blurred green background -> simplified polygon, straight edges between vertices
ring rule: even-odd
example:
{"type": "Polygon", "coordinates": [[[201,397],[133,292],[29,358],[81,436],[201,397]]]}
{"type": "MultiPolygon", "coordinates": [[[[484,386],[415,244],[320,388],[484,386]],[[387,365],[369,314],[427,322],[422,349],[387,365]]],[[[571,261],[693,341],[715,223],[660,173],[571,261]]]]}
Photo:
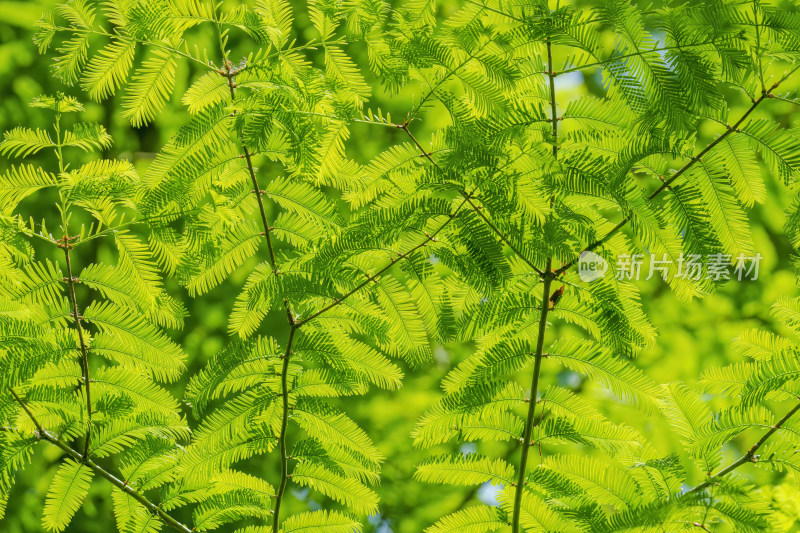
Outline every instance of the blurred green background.
{"type": "MultiPolygon", "coordinates": [[[[678,301],[661,280],[639,282],[646,311],[660,333],[657,345],[641,354],[638,364],[660,383],[681,380],[693,385],[703,369],[739,360],[730,343],[741,330],[757,327],[779,331],[767,311],[780,295],[797,296],[796,280],[790,267],[791,247],[783,232],[784,212],[791,200],[790,192],[774,177],[766,175],[768,202],[750,211],[757,249],[763,257],[758,281],[727,282],[716,295],[688,303],[678,301]]],[[[435,362],[422,368],[409,369],[402,390],[376,393],[344,402],[343,407],[370,435],[387,458],[378,492],[381,498],[381,516],[371,517],[365,531],[418,533],[438,518],[476,500],[492,501],[492,488],[463,489],[428,486],[412,481],[415,463],[437,451],[413,449],[410,434],[418,416],[439,397],[439,382],[446,371],[465,356],[466,347],[445,346],[435,348],[435,362]]],[[[27,105],[34,96],[62,91],[78,96],[87,106],[81,119],[104,124],[116,141],[106,156],[130,159],[143,170],[161,146],[189,116],[179,101],[183,89],[199,74],[190,66],[182,66],[174,98],[154,124],[134,131],[117,111],[120,101],[112,99],[102,103],[89,103],[76,87],[63,87],[49,75],[50,57],[39,55],[32,39],[36,22],[53,1],[45,0],[0,3],[0,132],[20,125],[48,127],[50,116],[27,105]]],[[[195,301],[173,282],[167,284],[171,293],[183,299],[190,315],[183,330],[172,333],[189,356],[189,374],[194,372],[226,342],[226,319],[243,274],[195,301]]],[[[40,512],[58,454],[55,449],[42,447],[42,454],[20,474],[0,528],[1,533],[41,532],[40,512]]],[[[636,425],[667,454],[675,445],[659,417],[647,418],[610,400],[607,393],[583,383],[580,377],[545,364],[544,381],[581,389],[615,421],[636,425]]],[[[108,484],[97,480],[93,485],[92,494],[67,531],[97,533],[115,531],[108,484]]],[[[394,129],[378,130],[355,127],[348,145],[349,156],[364,161],[399,140],[394,129]]],[[[800,530],[800,491],[779,479],[770,495],[782,510],[787,530],[800,530]]],[[[597,76],[575,75],[559,78],[559,96],[570,97],[600,89],[597,76]]],[[[376,88],[371,104],[401,117],[412,105],[413,94],[389,95],[376,88]]],[[[288,513],[325,504],[321,497],[293,487],[287,501],[288,513]]],[[[797,110],[787,103],[772,102],[762,110],[785,125],[793,123],[797,110]]],[[[276,458],[254,460],[246,469],[273,480],[278,470],[276,458]]],[[[447,121],[442,112],[419,127],[418,138],[426,140],[432,129],[447,121]]],[[[25,207],[39,215],[46,215],[49,198],[40,195],[25,207]]],[[[94,254],[106,254],[100,241],[98,249],[87,249],[74,262],[87,264],[94,254]]],[[[197,40],[214,50],[216,37],[209,29],[208,36],[200,32],[197,40]]],[[[286,319],[275,317],[275,335],[281,338],[286,319]]],[[[301,36],[306,15],[297,7],[297,26],[301,36]]],[[[507,455],[503,444],[490,453],[507,455]]],[[[233,49],[245,47],[232,36],[233,49]]],[[[355,46],[351,51],[356,57],[364,53],[355,46]]],[[[727,456],[734,457],[738,451],[731,446],[727,456]]],[[[10,161],[0,160],[0,170],[7,167],[10,161]]],[[[744,450],[749,444],[743,439],[738,445],[744,450]]],[[[741,99],[742,110],[750,103],[741,99]]],[[[180,383],[173,392],[181,395],[180,383]]],[[[447,1],[439,9],[447,12],[447,1]]],[[[732,117],[742,112],[733,108],[732,117]]]]}

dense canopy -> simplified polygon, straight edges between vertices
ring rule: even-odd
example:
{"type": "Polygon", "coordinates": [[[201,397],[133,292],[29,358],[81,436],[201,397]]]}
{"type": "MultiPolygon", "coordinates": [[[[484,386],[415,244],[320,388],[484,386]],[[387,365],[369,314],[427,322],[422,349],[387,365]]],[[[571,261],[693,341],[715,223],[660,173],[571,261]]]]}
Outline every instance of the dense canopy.
{"type": "Polygon", "coordinates": [[[312,533],[399,532],[794,531],[800,524],[800,301],[798,290],[800,131],[793,126],[800,101],[800,5],[790,0],[639,2],[627,0],[258,0],[0,1],[1,66],[0,231],[0,527],[3,531],[312,533]]]}

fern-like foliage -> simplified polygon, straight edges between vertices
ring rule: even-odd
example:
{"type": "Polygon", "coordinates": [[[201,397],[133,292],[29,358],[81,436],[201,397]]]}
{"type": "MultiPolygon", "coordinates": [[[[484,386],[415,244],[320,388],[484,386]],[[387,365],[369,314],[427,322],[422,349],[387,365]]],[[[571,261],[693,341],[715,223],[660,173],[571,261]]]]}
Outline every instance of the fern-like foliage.
{"type": "MultiPolygon", "coordinates": [[[[111,1],[99,8],[85,0],[72,0],[43,19],[38,42],[43,51],[58,38],[55,73],[99,100],[121,91],[125,116],[137,127],[152,122],[174,92],[180,65],[189,63],[202,71],[181,98],[192,117],[149,166],[131,203],[119,200],[86,209],[108,226],[111,207],[135,208],[151,221],[148,244],[114,232],[122,267],[136,287],[113,287],[109,271],[90,270],[87,283],[112,302],[89,307],[83,318],[103,334],[125,337],[142,355],[118,362],[161,379],[170,375],[158,353],[168,349],[145,324],[115,315],[116,306],[137,305],[158,324],[172,324],[157,309],[174,309],[154,287],[158,267],[179,277],[192,297],[235,284],[239,271],[246,276],[229,316],[230,342],[189,382],[186,399],[199,421],[188,445],[177,450],[148,438],[123,466],[149,488],[164,485],[156,518],[178,529],[204,531],[247,520],[253,531],[358,531],[362,517],[377,512],[381,452],[336,401],[377,387],[398,388],[403,369],[427,362],[432,341],[474,342],[476,349],[444,378],[442,398],[420,420],[412,438],[419,447],[437,447],[417,469],[418,482],[497,486],[497,506],[465,506],[430,526],[430,532],[674,530],[723,521],[744,532],[770,527],[767,509],[735,470],[746,463],[792,468],[797,406],[780,411],[774,402],[793,397],[794,343],[753,333],[741,342],[755,362],[707,372],[708,388],[737,398],[728,409],[712,416],[703,400],[684,384],[660,386],[636,366],[635,357],[656,341],[635,286],[613,267],[605,278],[586,283],[572,269],[584,250],[609,260],[645,250],[670,262],[665,279],[684,301],[713,291],[717,280],[706,271],[693,280],[677,271],[683,257],[698,255],[736,261],[754,253],[746,208],[765,199],[761,168],[790,184],[800,167],[800,136],[793,130],[758,117],[793,73],[800,27],[796,13],[765,2],[668,3],[643,11],[627,1],[547,2],[466,1],[441,21],[435,1],[308,3],[313,41],[295,40],[291,3],[279,0],[219,4],[192,0],[111,1]],[[663,456],[638,431],[608,419],[583,396],[542,378],[560,367],[581,375],[650,416],[666,416],[684,443],[685,456],[663,456]],[[344,150],[353,125],[394,130],[400,141],[368,161],[352,161],[344,150]],[[365,68],[389,90],[413,91],[416,103],[393,121],[388,111],[370,107],[365,68]],[[333,502],[326,509],[288,515],[282,505],[289,483],[308,487],[333,502]],[[562,100],[558,90],[570,74],[600,75],[605,95],[562,100]],[[263,479],[244,471],[243,460],[266,454],[278,455],[280,470],[263,479]],[[759,435],[743,458],[723,465],[721,447],[749,431],[759,435]],[[218,50],[191,47],[193,30],[202,24],[216,31],[218,50]],[[170,522],[168,511],[192,506],[193,526],[170,522]],[[249,38],[249,54],[235,58],[228,40],[236,34],[249,38]],[[345,45],[355,41],[366,50],[367,68],[352,60],[345,45]],[[572,333],[554,338],[548,327],[552,321],[570,325],[572,333]],[[692,460],[708,479],[693,487],[692,460]],[[432,110],[444,110],[449,121],[430,124],[432,110]],[[478,443],[475,453],[459,453],[462,442],[478,443]],[[490,455],[499,444],[509,450],[504,458],[490,455]],[[697,133],[713,127],[711,141],[697,133]],[[744,100],[744,112],[727,111],[744,100]]],[[[46,133],[17,128],[6,139],[8,153],[31,155],[49,146],[103,146],[102,131],[86,127],[52,141],[46,133]]],[[[93,470],[70,460],[53,486],[76,487],[70,498],[47,502],[49,521],[70,515],[93,470]]],[[[114,497],[120,529],[146,530],[152,503],[125,492],[114,497]]],[[[10,203],[47,185],[50,175],[26,166],[11,169],[10,203]]],[[[39,305],[52,295],[53,265],[34,268],[21,292],[39,305]]],[[[100,392],[135,386],[114,366],[97,373],[100,392]]],[[[140,402],[166,402],[151,385],[128,392],[140,402]]],[[[798,303],[786,300],[775,309],[791,327],[798,303]]],[[[27,251],[11,239],[7,262],[21,261],[27,251]]],[[[56,420],[32,411],[44,428],[56,420]]],[[[81,425],[67,435],[89,434],[81,425]]]]}
{"type": "Polygon", "coordinates": [[[229,315],[230,343],[190,380],[185,397],[200,422],[177,464],[169,498],[176,505],[197,504],[193,526],[199,531],[248,518],[265,523],[275,531],[350,531],[361,526],[351,516],[372,515],[378,510],[378,497],[370,487],[378,482],[382,455],[369,438],[331,399],[362,394],[374,386],[394,390],[404,374],[398,363],[416,366],[430,359],[429,339],[444,330],[437,318],[447,299],[422,251],[428,217],[450,220],[448,202],[433,203],[438,212],[417,220],[413,231],[399,234],[390,219],[378,220],[371,211],[349,220],[330,192],[349,187],[349,175],[362,169],[345,157],[344,146],[353,119],[359,116],[370,91],[358,68],[344,51],[341,37],[345,25],[363,37],[384,8],[372,3],[344,6],[315,3],[308,13],[317,36],[314,45],[300,46],[292,39],[292,5],[280,0],[229,9],[205,3],[154,1],[112,5],[100,16],[88,2],[79,4],[88,14],[83,23],[71,19],[65,10],[78,7],[73,1],[42,22],[41,44],[63,32],[68,43],[88,35],[108,39],[105,47],[84,61],[72,50],[61,49],[56,69],[66,81],[78,80],[91,97],[102,98],[122,89],[125,112],[135,127],[150,122],[170,95],[178,61],[189,61],[203,70],[182,97],[192,117],[166,145],[144,175],[145,188],[136,204],[152,222],[150,240],[161,267],[179,277],[192,297],[209,292],[245,268],[248,276],[229,315]],[[280,505],[290,483],[304,486],[341,505],[343,509],[282,516],[280,505]],[[272,453],[280,456],[280,472],[267,480],[252,478],[237,468],[245,459],[272,453]],[[187,46],[191,28],[205,24],[218,31],[219,49],[199,52],[187,46]],[[228,43],[231,32],[243,32],[250,37],[254,50],[244,58],[232,58],[228,43]],[[285,317],[285,333],[266,330],[265,319],[270,314],[285,317]],[[302,53],[309,50],[323,54],[323,68],[315,67],[302,53]],[[67,77],[59,65],[78,64],[67,77]],[[373,224],[382,224],[383,232],[373,233],[373,224]],[[133,61],[141,48],[144,60],[133,61]]]}
{"type": "Polygon", "coordinates": [[[58,167],[51,169],[36,163],[19,163],[1,176],[0,187],[4,198],[2,220],[5,236],[0,247],[2,269],[0,326],[2,377],[0,408],[2,451],[0,455],[0,498],[4,508],[16,472],[30,461],[40,440],[60,448],[62,458],[46,497],[41,523],[47,531],[63,531],[84,501],[94,478],[103,477],[115,484],[116,499],[133,515],[159,521],[141,504],[141,491],[158,487],[167,479],[147,478],[143,473],[165,467],[191,433],[176,399],[164,388],[183,374],[185,355],[162,329],[181,326],[185,312],[163,289],[152,249],[133,231],[142,218],[133,201],[143,185],[131,162],[120,160],[92,160],[78,165],[73,150],[91,151],[110,147],[111,138],[101,126],[77,123],[69,129],[64,122],[84,108],[75,98],[59,95],[38,97],[32,104],[54,114],[53,131],[19,128],[6,132],[0,151],[4,156],[25,157],[40,151],[53,152],[58,167]],[[116,255],[114,261],[79,264],[99,241],[109,242],[116,255]],[[123,481],[94,462],[109,457],[117,457],[122,471],[142,469],[141,474],[124,475],[123,481]],[[50,209],[26,218],[27,202],[32,195],[41,194],[40,206],[49,192],[54,201],[50,209]],[[151,453],[158,449],[160,461],[151,453]]]}
{"type": "MultiPolygon", "coordinates": [[[[769,361],[709,371],[709,383],[718,372],[721,383],[710,390],[738,396],[739,402],[712,418],[703,402],[680,384],[666,391],[635,366],[634,356],[654,343],[654,331],[641,308],[636,290],[612,265],[605,278],[586,283],[571,270],[582,251],[593,251],[614,265],[614,258],[646,251],[672,265],[664,276],[680,298],[690,299],[713,290],[715,280],[705,272],[694,281],[675,269],[685,256],[723,257],[729,263],[755,255],[745,208],[763,199],[762,166],[790,185],[798,169],[798,133],[756,117],[759,110],[792,74],[796,16],[762,3],[685,4],[642,11],[626,2],[601,1],[584,8],[562,3],[467,2],[443,23],[437,25],[432,3],[407,3],[393,15],[387,48],[408,66],[384,81],[390,86],[398,79],[420,88],[420,98],[400,125],[410,142],[407,167],[396,149],[386,174],[371,176],[349,196],[356,204],[383,209],[404,203],[432,186],[450,190],[464,205],[456,227],[446,227],[435,253],[462,281],[457,337],[477,344],[475,352],[452,370],[442,384],[444,397],[421,418],[414,435],[417,446],[436,447],[435,456],[418,467],[420,481],[461,485],[498,484],[497,505],[486,511],[467,506],[433,525],[428,531],[536,531],[675,530],[728,521],[737,532],[769,528],[767,509],[732,472],[772,441],[783,464],[793,456],[798,441],[793,433],[795,406],[781,410],[766,400],[797,399],[791,388],[779,393],[792,378],[792,357],[763,356],[769,361]],[[584,376],[650,416],[665,415],[683,435],[690,455],[701,463],[710,480],[688,490],[692,477],[679,457],[663,457],[637,431],[611,422],[569,389],[543,383],[544,375],[558,366],[584,376]],[[602,74],[606,97],[560,101],[557,90],[565,73],[602,74]],[[431,144],[419,142],[412,129],[433,105],[448,110],[451,124],[434,135],[431,144]],[[727,466],[720,463],[720,448],[751,426],[764,430],[743,458],[727,466]],[[724,85],[737,85],[750,104],[741,115],[729,117],[724,85]],[[551,339],[547,327],[554,318],[577,327],[584,335],[551,339]],[[696,139],[700,124],[719,125],[711,142],[696,139]],[[452,254],[461,244],[474,264],[466,270],[452,254]],[[509,451],[505,459],[483,455],[505,441],[509,451]],[[462,456],[458,442],[478,443],[477,452],[462,456]],[[423,170],[412,156],[420,152],[427,163],[423,170]],[[648,28],[664,33],[663,45],[648,28]]],[[[374,112],[366,120],[377,125],[393,124],[374,112]]]]}

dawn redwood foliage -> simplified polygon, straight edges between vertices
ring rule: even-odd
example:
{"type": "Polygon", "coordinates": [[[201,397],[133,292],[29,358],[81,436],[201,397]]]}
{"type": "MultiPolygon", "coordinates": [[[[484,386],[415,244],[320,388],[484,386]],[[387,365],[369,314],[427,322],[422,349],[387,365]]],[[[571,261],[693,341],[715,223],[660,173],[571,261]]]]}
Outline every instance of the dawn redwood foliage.
{"type": "Polygon", "coordinates": [[[115,486],[113,495],[122,529],[149,522],[153,504],[136,507],[137,490],[159,485],[165,470],[177,468],[179,444],[192,435],[176,399],[163,386],[183,376],[185,354],[161,329],[181,326],[185,313],[181,304],[166,294],[151,249],[132,229],[142,220],[134,201],[142,182],[129,161],[97,159],[78,166],[72,153],[109,148],[112,139],[100,125],[79,123],[66,127],[67,118],[84,107],[73,98],[59,94],[37,98],[31,105],[49,110],[54,124],[50,130],[19,127],[7,132],[0,146],[2,155],[21,158],[49,150],[56,155],[54,168],[26,162],[11,167],[0,180],[2,247],[0,334],[2,338],[2,469],[0,487],[4,507],[15,471],[30,459],[38,442],[44,440],[60,448],[65,454],[52,482],[41,517],[47,530],[63,531],[87,495],[93,477],[104,477],[115,486]],[[99,238],[112,242],[117,254],[113,265],[98,261],[86,265],[75,262],[79,251],[99,238]],[[30,194],[55,191],[52,208],[27,219],[17,213],[19,205],[30,194]],[[111,473],[94,462],[116,456],[120,473],[111,473]],[[90,225],[75,223],[81,214],[90,216],[90,225]],[[77,285],[91,290],[76,292],[77,285]]]}
{"type": "MultiPolygon", "coordinates": [[[[655,343],[655,331],[642,309],[635,285],[613,274],[584,283],[573,268],[586,249],[607,259],[643,251],[671,259],[668,284],[685,301],[715,290],[714,276],[691,280],[676,271],[681,255],[737,257],[755,255],[746,208],[766,199],[762,173],[791,187],[800,166],[800,134],[759,115],[773,100],[795,101],[782,90],[793,82],[800,45],[800,12],[790,2],[726,1],[656,3],[645,10],[623,0],[572,2],[467,0],[440,10],[437,1],[311,1],[301,8],[285,0],[216,3],[197,0],[72,0],[45,16],[37,40],[42,53],[54,48],[54,75],[97,101],[121,92],[122,113],[135,128],[152,123],[169,100],[179,98],[191,116],[140,176],[125,160],[72,163],[70,149],[108,149],[112,140],[99,125],[64,126],[64,116],[82,108],[72,96],[43,96],[33,103],[53,113],[51,131],[20,127],[5,133],[0,153],[14,159],[54,150],[56,166],[21,162],[0,177],[0,295],[0,425],[0,496],[7,499],[15,475],[43,440],[64,452],[42,515],[47,530],[65,530],[97,476],[109,480],[120,532],[209,531],[234,525],[243,533],[360,531],[365,517],[380,512],[376,486],[384,457],[367,434],[339,408],[374,388],[397,389],[407,368],[424,373],[434,342],[474,342],[474,350],[443,379],[442,397],[419,421],[407,444],[431,450],[415,474],[415,482],[499,486],[498,505],[466,506],[430,525],[429,533],[503,531],[672,531],[728,525],[738,532],[770,529],[771,511],[739,466],[800,471],[800,343],[764,332],[748,331],[737,342],[749,361],[705,372],[700,388],[731,399],[718,413],[692,386],[657,383],[636,366],[635,356],[655,343]],[[160,329],[180,327],[186,311],[161,285],[162,274],[178,279],[192,298],[234,281],[243,269],[247,277],[229,308],[229,343],[187,382],[182,403],[191,410],[188,421],[166,384],[183,378],[185,355],[160,329]],[[561,367],[583,374],[650,416],[667,418],[684,450],[665,456],[638,431],[609,420],[584,397],[558,385],[540,386],[541,374],[561,367]],[[399,142],[368,161],[355,161],[345,150],[353,126],[393,129],[399,142]],[[327,498],[325,508],[290,514],[282,505],[290,485],[305,486],[327,498]],[[110,239],[118,253],[114,263],[75,264],[73,250],[98,239],[110,239]],[[563,98],[558,85],[578,73],[602,80],[605,97],[563,98]],[[370,103],[373,92],[413,91],[414,105],[395,118],[370,103]],[[55,188],[54,220],[27,220],[24,199],[55,188]],[[723,461],[722,446],[742,434],[756,435],[747,453],[732,462],[723,461]],[[280,468],[259,478],[241,464],[276,454],[280,468]],[[181,95],[173,94],[186,64],[200,72],[181,95]],[[216,31],[217,48],[196,46],[201,27],[216,31]],[[572,336],[555,336],[547,329],[554,321],[572,324],[572,336]],[[296,34],[294,12],[302,9],[311,26],[296,34]],[[70,226],[76,209],[95,222],[70,226]],[[427,117],[443,110],[449,121],[430,125],[427,117]],[[478,443],[474,454],[459,451],[463,442],[478,443]]],[[[784,299],[773,308],[775,317],[800,336],[800,300],[784,299]]],[[[786,230],[793,243],[800,246],[800,215],[793,209],[786,230]]]]}

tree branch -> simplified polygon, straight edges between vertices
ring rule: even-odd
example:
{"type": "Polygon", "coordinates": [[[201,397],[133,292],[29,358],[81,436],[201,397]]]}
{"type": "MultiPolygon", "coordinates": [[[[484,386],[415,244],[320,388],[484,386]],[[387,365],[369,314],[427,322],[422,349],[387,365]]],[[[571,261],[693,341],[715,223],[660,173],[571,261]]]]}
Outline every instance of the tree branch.
{"type": "Polygon", "coordinates": [[[767,440],[785,424],[794,415],[800,410],[800,402],[789,411],[762,436],[744,455],[724,469],[709,477],[702,483],[683,494],[681,497],[687,497],[699,493],[715,483],[720,479],[746,463],[753,462],[757,460],[756,452],[765,444],[767,440]]]}
{"type": "MultiPolygon", "coordinates": [[[[521,456],[517,484],[515,491],[511,526],[513,533],[519,533],[520,525],[521,502],[527,476],[526,472],[532,432],[536,422],[535,418],[544,342],[547,324],[547,317],[550,306],[550,297],[552,281],[557,277],[552,270],[552,258],[548,258],[543,278],[544,282],[539,322],[537,341],[528,412],[523,434],[521,456]]],[[[547,53],[552,125],[553,158],[557,161],[558,153],[558,127],[556,101],[555,84],[553,71],[552,48],[551,40],[547,39],[547,53]]],[[[551,198],[551,205],[555,199],[551,198]]]]}
{"type": "MultiPolygon", "coordinates": [[[[281,455],[281,476],[275,498],[275,508],[273,512],[273,533],[279,533],[280,525],[280,508],[288,480],[288,459],[286,438],[288,426],[289,406],[288,373],[292,345],[297,325],[287,301],[285,302],[290,328],[284,356],[281,374],[282,414],[281,429],[279,437],[279,444],[281,455]]],[[[266,213],[263,201],[263,192],[260,188],[254,169],[250,153],[245,143],[243,134],[240,134],[241,145],[251,179],[254,194],[258,204],[266,242],[268,247],[270,264],[273,272],[277,275],[278,271],[273,247],[271,239],[271,229],[266,213]]],[[[235,102],[235,76],[238,71],[234,70],[228,56],[228,52],[223,41],[222,34],[218,26],[217,30],[224,69],[219,71],[219,74],[226,78],[230,93],[231,102],[235,102]]]]}
{"type": "MultiPolygon", "coordinates": [[[[732,133],[737,131],[746,118],[766,99],[771,97],[771,91],[778,87],[782,80],[777,82],[767,91],[762,93],[758,99],[754,100],[752,104],[734,125],[729,127],[718,137],[708,145],[675,173],[675,174],[661,184],[653,193],[648,196],[648,200],[652,200],[659,196],[662,192],[671,186],[671,184],[691,168],[716,146],[732,133]]],[[[613,228],[605,235],[601,238],[591,243],[573,259],[555,271],[557,276],[561,274],[571,267],[576,264],[581,254],[584,252],[593,250],[605,243],[613,236],[617,233],[631,220],[631,216],[626,216],[613,228]]]]}
{"type": "Polygon", "coordinates": [[[287,313],[290,324],[290,330],[283,362],[281,374],[282,414],[281,429],[279,439],[279,444],[281,456],[281,477],[279,486],[276,492],[275,501],[275,507],[273,513],[273,533],[279,533],[280,529],[280,510],[284,493],[288,479],[288,458],[286,442],[286,436],[288,425],[289,401],[288,376],[289,364],[292,345],[295,333],[298,328],[290,309],[287,305],[287,313]]]}
{"type": "MultiPolygon", "coordinates": [[[[369,277],[372,278],[379,276],[394,265],[397,260],[407,258],[410,254],[434,240],[437,235],[448,225],[455,219],[465,204],[469,202],[482,218],[493,228],[495,227],[491,223],[483,214],[481,209],[476,207],[470,200],[472,197],[472,192],[459,191],[464,199],[450,216],[451,217],[432,233],[426,235],[427,238],[404,253],[398,253],[397,259],[392,258],[389,263],[369,277]]],[[[368,285],[371,280],[369,278],[365,281],[360,283],[353,289],[333,302],[306,318],[297,322],[298,327],[303,325],[340,304],[346,299],[356,293],[364,287],[368,285]]],[[[441,171],[441,167],[431,158],[430,153],[426,152],[423,148],[407,128],[396,124],[390,124],[388,126],[404,130],[409,135],[416,145],[436,168],[441,171]]],[[[519,256],[541,276],[545,273],[528,261],[506,240],[504,240],[519,256]]],[[[495,229],[495,233],[499,233],[499,231],[495,229]]]]}
{"type": "MultiPolygon", "coordinates": [[[[509,246],[516,255],[532,268],[535,272],[541,276],[545,273],[531,261],[526,258],[517,247],[513,245],[509,239],[486,217],[482,210],[482,206],[477,206],[472,200],[472,195],[460,188],[458,192],[470,206],[484,221],[500,239],[504,243],[509,246]]],[[[425,150],[410,130],[407,122],[397,126],[405,132],[417,147],[433,166],[442,173],[442,169],[427,150],[425,150]]]]}
{"type": "MultiPolygon", "coordinates": [[[[267,243],[269,254],[270,262],[273,272],[277,272],[277,268],[273,246],[271,238],[271,232],[272,228],[269,223],[263,200],[263,192],[259,185],[252,161],[251,155],[244,141],[243,135],[240,136],[242,152],[245,158],[251,181],[253,188],[253,193],[256,198],[264,231],[264,235],[267,243]]],[[[235,103],[235,77],[236,71],[232,70],[230,62],[225,58],[225,71],[220,71],[220,75],[226,78],[231,96],[231,101],[235,103]]]]}
{"type": "Polygon", "coordinates": [[[90,459],[86,454],[82,455],[64,443],[44,429],[28,407],[21,399],[12,388],[9,388],[10,393],[26,413],[37,429],[36,438],[49,442],[59,448],[74,460],[89,468],[126,494],[130,496],[140,503],[151,513],[159,517],[169,526],[182,533],[193,533],[194,530],[179,522],[167,514],[160,506],[153,503],[146,497],[90,459]]]}
{"type": "Polygon", "coordinates": [[[83,333],[83,329],[81,323],[81,317],[78,310],[77,301],[75,291],[75,279],[72,271],[69,236],[65,234],[63,238],[63,243],[59,245],[64,249],[66,261],[68,289],[69,297],[72,307],[75,324],[79,339],[81,355],[81,363],[83,382],[85,389],[87,417],[87,427],[83,451],[83,457],[88,460],[92,429],[92,409],[88,352],[83,333]]]}

